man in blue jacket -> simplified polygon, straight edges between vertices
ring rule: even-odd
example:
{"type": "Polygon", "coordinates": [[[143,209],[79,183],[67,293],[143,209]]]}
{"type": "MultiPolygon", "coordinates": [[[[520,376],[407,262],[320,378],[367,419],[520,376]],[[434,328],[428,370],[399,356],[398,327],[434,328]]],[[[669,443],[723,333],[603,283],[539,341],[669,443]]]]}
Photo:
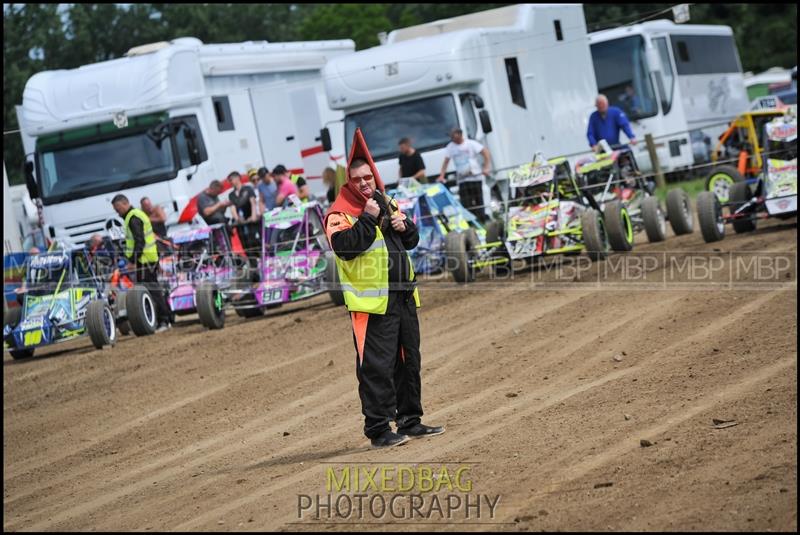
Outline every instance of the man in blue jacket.
{"type": "Polygon", "coordinates": [[[601,94],[596,98],[596,106],[597,110],[590,115],[587,133],[587,137],[590,145],[593,151],[597,151],[599,140],[605,139],[611,146],[620,144],[619,136],[620,130],[623,130],[632,145],[636,145],[637,141],[631,128],[627,117],[621,109],[615,106],[609,106],[608,100],[605,95],[601,94]]]}

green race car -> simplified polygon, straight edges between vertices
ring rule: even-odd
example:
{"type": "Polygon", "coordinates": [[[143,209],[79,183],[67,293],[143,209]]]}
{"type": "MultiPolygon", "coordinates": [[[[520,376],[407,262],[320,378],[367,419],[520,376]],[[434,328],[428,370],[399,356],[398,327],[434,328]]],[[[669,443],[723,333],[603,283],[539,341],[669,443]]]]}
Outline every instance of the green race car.
{"type": "Polygon", "coordinates": [[[587,253],[592,260],[604,259],[611,250],[619,250],[613,244],[632,239],[630,226],[622,224],[628,217],[624,205],[616,206],[617,212],[610,216],[610,209],[603,210],[591,194],[580,189],[565,158],[558,158],[547,161],[538,157],[533,163],[521,166],[509,175],[510,186],[515,192],[514,198],[507,210],[500,232],[501,239],[481,244],[468,233],[453,234],[453,240],[448,242],[448,267],[457,282],[472,282],[476,271],[484,267],[506,265],[517,260],[531,261],[547,255],[587,253]]]}

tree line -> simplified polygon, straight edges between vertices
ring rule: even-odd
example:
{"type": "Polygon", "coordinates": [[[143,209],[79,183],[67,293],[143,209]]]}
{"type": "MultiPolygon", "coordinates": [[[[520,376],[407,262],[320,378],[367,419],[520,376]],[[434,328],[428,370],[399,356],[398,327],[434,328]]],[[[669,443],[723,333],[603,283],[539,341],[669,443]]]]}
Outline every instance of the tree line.
{"type": "MultiPolygon", "coordinates": [[[[494,8],[510,4],[459,4],[4,4],[4,128],[4,132],[18,129],[14,106],[20,104],[25,84],[31,75],[44,70],[67,69],[120,57],[134,46],[188,36],[196,37],[205,43],[223,43],[266,40],[274,42],[352,38],[358,50],[378,45],[380,32],[494,8]]],[[[797,4],[692,4],[691,24],[726,24],[733,28],[744,70],[758,72],[773,66],[791,67],[797,64],[797,4]]],[[[584,11],[589,32],[634,22],[648,17],[671,19],[670,4],[585,4],[584,11]]],[[[23,149],[18,133],[4,135],[4,160],[11,183],[22,183],[23,149]]]]}

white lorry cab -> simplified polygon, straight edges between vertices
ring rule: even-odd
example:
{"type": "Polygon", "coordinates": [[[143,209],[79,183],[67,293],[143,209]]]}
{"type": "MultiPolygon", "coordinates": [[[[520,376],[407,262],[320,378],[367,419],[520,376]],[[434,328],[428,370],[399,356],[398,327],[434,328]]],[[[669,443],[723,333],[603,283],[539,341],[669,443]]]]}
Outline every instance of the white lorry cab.
{"type": "MultiPolygon", "coordinates": [[[[389,186],[399,180],[398,141],[408,136],[416,150],[422,154],[428,178],[439,177],[451,128],[460,126],[465,137],[477,140],[490,150],[494,179],[504,180],[512,168],[531,161],[537,151],[550,157],[590,152],[585,136],[589,114],[593,109],[596,89],[582,5],[514,5],[392,31],[384,44],[332,60],[322,70],[330,108],[344,111],[344,140],[348,151],[356,127],[361,129],[384,182],[389,186]]],[[[454,171],[451,161],[448,173],[454,171]]]]}
{"type": "Polygon", "coordinates": [[[325,193],[319,177],[331,158],[344,156],[341,144],[324,153],[318,136],[322,125],[343,115],[327,107],[320,71],[329,59],[355,51],[353,40],[281,43],[253,42],[205,45],[196,38],[182,38],[133,48],[124,57],[69,70],[44,71],[31,77],[25,87],[22,105],[17,108],[26,155],[26,181],[32,197],[41,199],[44,223],[50,237],[80,243],[94,233],[109,229],[116,218],[110,200],[121,192],[136,206],[144,195],[165,208],[169,224],[191,221],[196,212],[195,196],[215,179],[222,180],[232,171],[280,164],[309,178],[312,195],[325,193]]]}
{"type": "MultiPolygon", "coordinates": [[[[734,117],[748,108],[749,103],[738,53],[731,28],[727,26],[677,24],[664,19],[592,33],[589,37],[598,91],[608,97],[610,104],[620,107],[630,120],[633,131],[640,142],[648,133],[653,135],[660,164],[664,171],[680,171],[690,166],[710,161],[710,154],[717,139],[734,117]]],[[[646,145],[641,142],[635,152],[640,168],[648,172],[652,167],[646,145]]]]}

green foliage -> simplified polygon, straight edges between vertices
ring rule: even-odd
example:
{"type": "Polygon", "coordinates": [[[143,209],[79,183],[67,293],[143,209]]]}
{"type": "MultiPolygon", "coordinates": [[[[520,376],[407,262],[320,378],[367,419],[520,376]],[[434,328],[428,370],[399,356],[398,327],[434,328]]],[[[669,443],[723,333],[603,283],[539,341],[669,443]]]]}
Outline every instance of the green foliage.
{"type": "MultiPolygon", "coordinates": [[[[20,104],[25,84],[32,75],[43,70],[66,69],[119,57],[134,46],[188,36],[196,37],[206,43],[223,43],[267,40],[271,42],[332,39],[352,39],[359,50],[377,45],[380,32],[499,7],[505,4],[187,4],[4,4],[4,131],[17,129],[15,105],[20,104]]],[[[759,72],[773,66],[792,67],[797,61],[796,4],[691,4],[691,24],[726,24],[734,29],[743,69],[759,72]]],[[[648,18],[671,18],[669,11],[653,17],[658,11],[668,9],[671,4],[584,4],[584,12],[590,32],[648,18]]],[[[4,159],[11,183],[21,183],[23,155],[19,134],[4,135],[4,159]]]]}
{"type": "Polygon", "coordinates": [[[350,38],[355,42],[358,49],[368,48],[379,44],[377,34],[384,31],[389,31],[393,26],[387,15],[387,6],[379,4],[325,4],[317,6],[305,16],[298,29],[302,40],[317,40],[350,38]]]}
{"type": "Polygon", "coordinates": [[[705,190],[705,186],[706,178],[704,177],[685,180],[678,182],[673,182],[667,183],[665,187],[656,189],[655,196],[663,203],[665,203],[667,195],[672,189],[680,188],[685,190],[691,199],[695,199],[698,193],[705,190]]]}

